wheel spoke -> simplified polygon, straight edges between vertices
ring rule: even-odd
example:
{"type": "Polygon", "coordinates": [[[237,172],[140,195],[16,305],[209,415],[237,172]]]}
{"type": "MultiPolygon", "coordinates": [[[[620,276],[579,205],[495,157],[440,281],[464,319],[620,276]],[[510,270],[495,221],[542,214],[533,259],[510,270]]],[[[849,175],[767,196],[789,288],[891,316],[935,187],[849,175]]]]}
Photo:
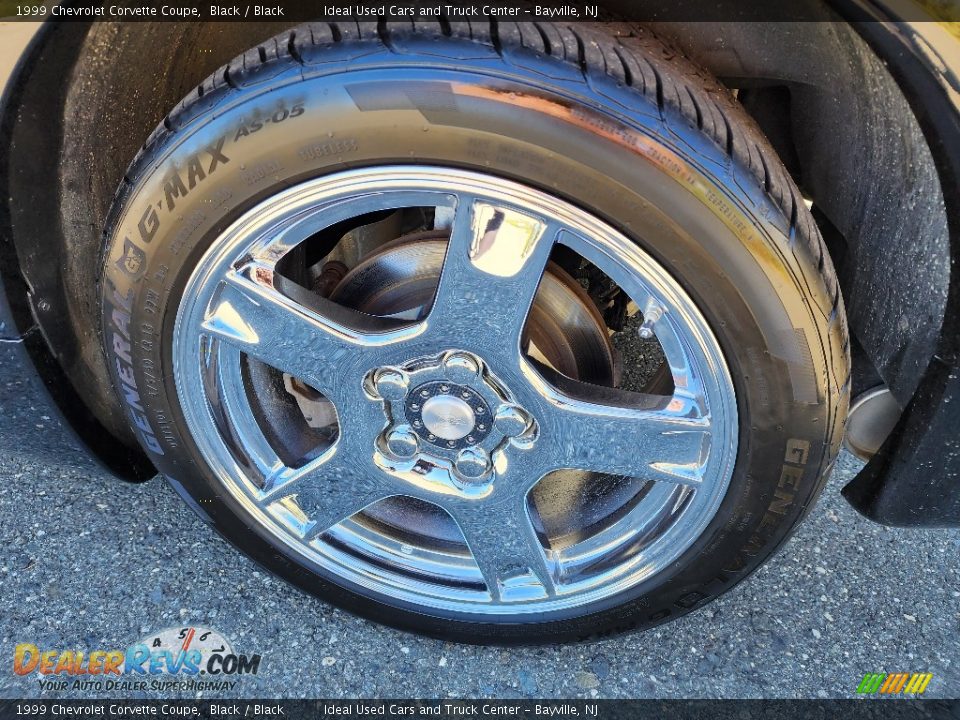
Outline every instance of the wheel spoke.
{"type": "Polygon", "coordinates": [[[350,453],[341,447],[335,446],[319,457],[300,468],[279,467],[269,478],[258,500],[262,506],[294,494],[301,509],[309,516],[310,522],[307,528],[305,540],[308,541],[375,502],[389,496],[391,492],[383,481],[383,477],[367,464],[349,458],[350,453]]]}
{"type": "Polygon", "coordinates": [[[428,320],[431,331],[447,344],[455,344],[469,338],[488,347],[519,347],[519,338],[559,228],[537,217],[462,195],[458,200],[450,240],[434,302],[428,320]]]}
{"type": "Polygon", "coordinates": [[[702,471],[709,453],[711,437],[710,419],[701,415],[698,405],[675,397],[654,396],[588,385],[558,378],[555,385],[545,383],[538,388],[548,399],[548,417],[543,424],[550,429],[553,447],[553,460],[558,468],[570,468],[694,486],[700,486],[702,471]]]}
{"type": "Polygon", "coordinates": [[[204,331],[235,346],[260,361],[305,380],[324,392],[333,391],[341,379],[338,374],[347,361],[365,348],[401,340],[404,334],[395,322],[365,315],[337,305],[284,280],[267,269],[255,265],[242,272],[228,271],[203,325],[204,331]]]}
{"type": "Polygon", "coordinates": [[[532,572],[548,595],[555,595],[555,588],[553,578],[547,564],[545,555],[529,517],[525,497],[515,494],[506,501],[493,505],[469,503],[452,510],[454,517],[483,576],[486,584],[495,602],[499,602],[503,597],[505,582],[511,578],[532,572]]]}

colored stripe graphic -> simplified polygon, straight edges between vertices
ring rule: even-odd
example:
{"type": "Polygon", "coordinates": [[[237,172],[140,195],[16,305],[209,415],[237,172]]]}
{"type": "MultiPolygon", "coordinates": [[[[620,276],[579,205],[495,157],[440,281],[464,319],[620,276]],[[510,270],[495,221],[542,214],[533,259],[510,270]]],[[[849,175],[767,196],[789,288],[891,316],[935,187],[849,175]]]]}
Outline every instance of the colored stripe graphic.
{"type": "Polygon", "coordinates": [[[895,679],[887,692],[890,694],[900,693],[909,676],[907,673],[895,674],[895,679]]]}
{"type": "Polygon", "coordinates": [[[895,683],[899,676],[900,675],[892,673],[887,675],[885,680],[879,690],[880,694],[885,694],[889,693],[892,686],[895,683]]]}
{"type": "Polygon", "coordinates": [[[866,673],[856,690],[857,694],[897,694],[901,693],[918,695],[924,692],[932,679],[932,673],[866,673]]]}
{"type": "Polygon", "coordinates": [[[915,692],[917,687],[921,684],[922,680],[926,675],[915,673],[911,677],[904,690],[904,692],[909,694],[915,692]]]}
{"type": "Polygon", "coordinates": [[[871,694],[877,692],[881,684],[886,677],[886,673],[867,673],[858,687],[856,691],[858,693],[871,694]]]}

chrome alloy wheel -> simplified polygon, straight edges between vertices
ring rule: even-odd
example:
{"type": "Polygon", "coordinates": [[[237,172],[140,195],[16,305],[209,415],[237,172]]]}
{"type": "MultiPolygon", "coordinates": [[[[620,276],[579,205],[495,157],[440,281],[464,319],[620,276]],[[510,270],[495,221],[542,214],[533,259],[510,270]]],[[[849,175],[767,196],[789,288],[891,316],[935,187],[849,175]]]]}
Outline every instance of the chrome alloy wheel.
{"type": "Polygon", "coordinates": [[[629,239],[589,213],[539,190],[484,174],[423,166],[391,166],[347,171],[303,183],[261,202],[215,239],[188,280],[174,326],[173,357],[177,393],[190,433],[226,492],[240,504],[260,531],[328,579],[384,601],[491,617],[557,611],[603,601],[664,571],[703,534],[725,495],[736,461],[738,421],[733,385],[719,345],[693,301],[665,269],[629,239]],[[644,314],[639,336],[658,340],[674,387],[670,395],[644,394],[572,380],[531,357],[521,341],[526,320],[555,245],[568,247],[609,276],[644,314]],[[405,319],[364,314],[291,283],[277,268],[285,256],[320,230],[373,212],[428,206],[449,224],[449,242],[432,305],[419,317],[405,319]],[[248,358],[301,380],[333,403],[337,428],[326,444],[296,463],[279,453],[259,417],[263,406],[243,368],[248,358]],[[577,532],[551,539],[531,501],[532,491],[547,475],[564,470],[590,471],[602,478],[631,478],[634,500],[577,532]],[[463,539],[452,542],[420,535],[417,528],[370,520],[375,506],[398,502],[430,507],[451,518],[463,539]]]}

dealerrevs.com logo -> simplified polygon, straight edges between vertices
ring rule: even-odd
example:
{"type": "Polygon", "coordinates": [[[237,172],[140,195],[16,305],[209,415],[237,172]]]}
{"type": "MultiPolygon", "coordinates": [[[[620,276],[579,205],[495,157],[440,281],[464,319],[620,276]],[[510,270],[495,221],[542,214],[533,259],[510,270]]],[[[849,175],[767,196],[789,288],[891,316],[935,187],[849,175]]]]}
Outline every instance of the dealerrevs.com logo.
{"type": "Polygon", "coordinates": [[[147,636],[125,649],[102,649],[84,650],[40,647],[32,643],[18,643],[14,649],[13,672],[21,676],[37,675],[43,690],[89,690],[118,691],[141,690],[231,690],[236,684],[235,676],[258,674],[261,661],[261,654],[241,654],[234,651],[230,643],[217,631],[199,627],[168,628],[147,636]]]}

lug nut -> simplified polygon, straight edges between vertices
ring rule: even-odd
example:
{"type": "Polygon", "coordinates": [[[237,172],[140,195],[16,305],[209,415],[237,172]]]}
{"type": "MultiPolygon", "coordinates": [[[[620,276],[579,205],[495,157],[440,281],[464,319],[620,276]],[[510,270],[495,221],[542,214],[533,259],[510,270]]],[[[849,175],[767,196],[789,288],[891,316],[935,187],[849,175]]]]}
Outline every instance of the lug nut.
{"type": "Polygon", "coordinates": [[[383,399],[392,400],[401,400],[406,394],[409,382],[407,376],[402,370],[391,368],[383,368],[376,373],[374,380],[374,384],[378,393],[383,399]]]}
{"type": "Polygon", "coordinates": [[[490,468],[490,459],[487,453],[483,449],[474,447],[462,450],[458,455],[455,464],[455,468],[458,474],[467,479],[476,479],[480,478],[487,473],[490,468]]]}
{"type": "Polygon", "coordinates": [[[480,364],[474,356],[464,352],[455,352],[448,355],[444,361],[444,371],[447,378],[453,381],[466,382],[475,378],[480,373],[480,364]]]}
{"type": "Polygon", "coordinates": [[[531,423],[531,419],[525,410],[514,405],[504,404],[499,407],[496,413],[495,420],[495,424],[500,431],[507,437],[513,437],[518,436],[525,432],[529,427],[531,423]]]}
{"type": "Polygon", "coordinates": [[[417,436],[413,433],[404,429],[396,429],[387,434],[386,441],[387,448],[391,454],[399,458],[408,458],[412,457],[417,453],[418,447],[417,436]]]}

